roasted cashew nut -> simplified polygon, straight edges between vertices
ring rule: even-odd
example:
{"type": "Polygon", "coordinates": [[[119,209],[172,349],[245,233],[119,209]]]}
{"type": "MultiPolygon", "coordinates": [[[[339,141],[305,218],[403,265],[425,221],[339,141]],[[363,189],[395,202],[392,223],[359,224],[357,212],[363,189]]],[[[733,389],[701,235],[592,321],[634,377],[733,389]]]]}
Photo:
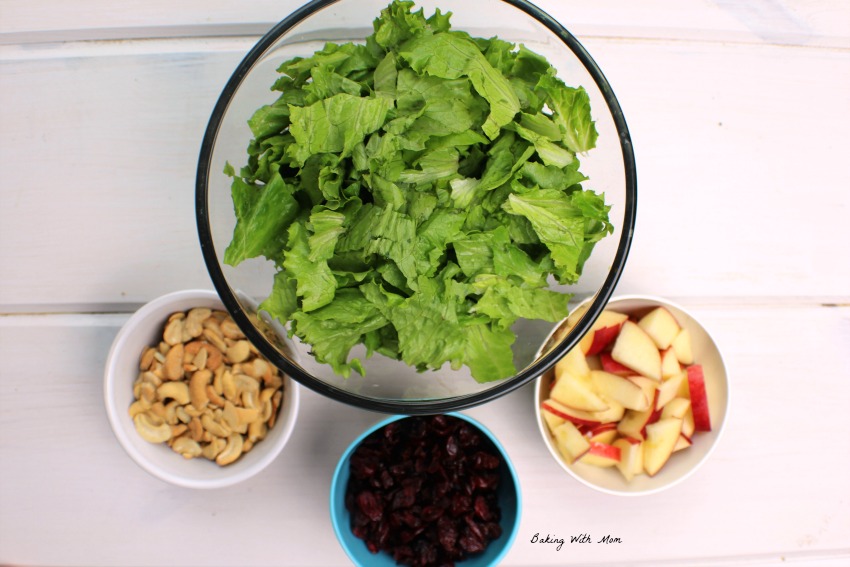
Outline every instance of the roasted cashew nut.
{"type": "Polygon", "coordinates": [[[171,437],[172,433],[171,426],[164,422],[166,421],[147,412],[138,414],[132,419],[140,436],[147,441],[153,443],[162,443],[167,442],[171,437]]]}
{"type": "Polygon", "coordinates": [[[241,434],[234,433],[228,437],[226,446],[216,458],[216,463],[223,466],[230,464],[235,461],[241,456],[243,448],[243,438],[241,434]]]}

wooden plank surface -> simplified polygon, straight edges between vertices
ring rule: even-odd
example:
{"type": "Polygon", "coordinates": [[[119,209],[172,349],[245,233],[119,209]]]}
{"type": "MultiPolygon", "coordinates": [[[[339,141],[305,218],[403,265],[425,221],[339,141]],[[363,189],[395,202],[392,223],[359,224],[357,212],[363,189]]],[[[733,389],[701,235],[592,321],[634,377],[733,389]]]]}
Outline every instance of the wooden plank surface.
{"type": "MultiPolygon", "coordinates": [[[[850,17],[850,5],[832,0],[749,0],[743,3],[732,0],[653,0],[637,3],[626,0],[606,0],[591,2],[579,0],[543,0],[536,3],[571,30],[582,36],[641,38],[672,38],[688,40],[718,39],[728,41],[843,47],[850,45],[846,23],[850,17]]],[[[231,2],[226,0],[170,2],[163,0],[132,0],[119,5],[103,0],[88,0],[83,4],[54,0],[43,0],[37,3],[14,0],[0,0],[0,43],[52,42],[65,40],[248,34],[261,33],[306,2],[297,0],[231,2]]],[[[444,4],[449,10],[453,0],[444,4]]]]}
{"type": "MultiPolygon", "coordinates": [[[[845,163],[850,114],[850,50],[789,48],[775,45],[685,43],[600,38],[585,42],[609,78],[626,114],[635,147],[639,185],[638,225],[624,290],[662,295],[835,298],[846,295],[850,262],[831,258],[826,247],[813,248],[811,239],[820,234],[837,242],[850,242],[847,200],[850,172],[845,163]],[[782,253],[762,254],[766,246],[782,253]]],[[[4,87],[0,89],[1,159],[4,175],[0,206],[0,309],[11,312],[58,309],[57,304],[101,310],[123,303],[137,304],[172,289],[207,285],[208,279],[198,251],[194,214],[194,177],[201,137],[221,88],[244,53],[244,43],[195,41],[169,45],[165,54],[146,42],[111,54],[109,46],[82,46],[79,58],[68,48],[58,56],[20,57],[13,51],[0,60],[4,87]],[[62,277],[56,277],[56,258],[74,258],[62,264],[62,277]]]]}
{"type": "MultiPolygon", "coordinates": [[[[504,443],[521,479],[524,503],[519,537],[503,565],[563,565],[656,564],[668,560],[676,564],[745,564],[834,561],[850,559],[850,487],[845,483],[850,457],[844,446],[846,396],[829,394],[846,392],[850,366],[842,349],[850,342],[850,307],[742,306],[723,308],[696,302],[685,305],[712,331],[728,362],[733,394],[728,427],[713,457],[688,481],[658,495],[634,498],[615,497],[592,491],[567,476],[549,456],[534,422],[532,390],[528,388],[467,412],[484,423],[504,443]],[[569,544],[569,535],[619,536],[620,545],[569,544]],[[535,532],[568,539],[561,550],[530,542],[535,532]]],[[[173,488],[138,468],[115,442],[102,408],[101,373],[108,347],[126,315],[19,315],[0,318],[0,359],[6,360],[0,385],[0,561],[20,565],[283,565],[343,565],[346,558],[334,540],[327,511],[330,476],[339,455],[361,430],[381,418],[320,397],[303,388],[299,426],[278,461],[250,482],[211,492],[173,488]]]]}

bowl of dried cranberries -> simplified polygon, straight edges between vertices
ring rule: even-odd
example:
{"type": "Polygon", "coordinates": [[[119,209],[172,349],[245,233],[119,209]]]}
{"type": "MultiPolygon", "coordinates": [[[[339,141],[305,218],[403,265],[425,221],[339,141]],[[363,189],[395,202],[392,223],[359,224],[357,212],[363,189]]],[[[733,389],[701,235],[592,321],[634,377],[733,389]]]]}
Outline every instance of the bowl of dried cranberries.
{"type": "Polygon", "coordinates": [[[509,550],[515,538],[520,520],[521,498],[519,482],[513,465],[498,440],[481,423],[458,413],[424,416],[394,416],[377,423],[359,436],[343,454],[335,470],[331,487],[330,510],[334,530],[343,549],[356,565],[383,566],[401,565],[420,566],[454,564],[471,567],[497,564],[509,550]]]}

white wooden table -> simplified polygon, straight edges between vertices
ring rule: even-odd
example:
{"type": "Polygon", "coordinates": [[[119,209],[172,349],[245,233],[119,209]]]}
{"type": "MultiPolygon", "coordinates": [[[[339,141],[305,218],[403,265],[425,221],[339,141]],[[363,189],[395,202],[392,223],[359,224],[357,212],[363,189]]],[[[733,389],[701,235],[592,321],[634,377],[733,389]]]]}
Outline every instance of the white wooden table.
{"type": "MultiPolygon", "coordinates": [[[[592,491],[561,473],[538,437],[529,387],[467,413],[485,422],[504,443],[521,477],[524,503],[520,533],[504,565],[850,565],[850,141],[850,4],[842,0],[585,1],[539,0],[538,4],[574,31],[604,70],[625,111],[636,150],[639,184],[638,226],[629,262],[616,292],[662,295],[687,307],[712,330],[727,359],[735,401],[724,437],[710,461],[686,482],[650,498],[617,498],[592,491]],[[537,534],[565,538],[584,533],[620,537],[622,544],[532,544],[537,534]]],[[[199,251],[194,222],[194,175],[199,145],[211,108],[234,67],[257,38],[301,3],[297,0],[0,1],[0,565],[117,565],[346,565],[347,559],[333,536],[327,510],[329,480],[339,454],[358,432],[381,417],[328,400],[304,389],[299,427],[279,460],[252,481],[212,493],[172,487],[143,472],[122,450],[108,427],[101,396],[102,369],[109,345],[129,313],[154,296],[181,288],[212,288],[199,251]]]]}

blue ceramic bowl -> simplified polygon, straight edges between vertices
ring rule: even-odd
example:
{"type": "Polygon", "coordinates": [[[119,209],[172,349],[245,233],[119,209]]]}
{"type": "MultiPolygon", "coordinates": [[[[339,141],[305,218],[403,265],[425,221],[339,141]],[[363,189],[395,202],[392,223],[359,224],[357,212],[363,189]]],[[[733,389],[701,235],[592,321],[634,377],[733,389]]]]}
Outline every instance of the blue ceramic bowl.
{"type": "MultiPolygon", "coordinates": [[[[353,563],[359,567],[395,567],[396,563],[389,554],[382,552],[374,554],[369,551],[364,541],[356,537],[352,532],[350,525],[351,517],[345,505],[345,495],[350,473],[350,458],[358,446],[372,433],[395,421],[410,417],[398,415],[386,419],[372,426],[351,443],[339,460],[332,479],[330,494],[330,514],[334,530],[340,544],[353,563]]],[[[498,539],[491,541],[483,552],[457,563],[461,567],[482,567],[496,565],[502,560],[511,547],[517,535],[521,513],[521,494],[518,476],[505,450],[493,434],[477,421],[467,416],[456,413],[449,413],[449,415],[466,421],[474,426],[491,441],[501,458],[500,472],[501,478],[498,496],[501,513],[501,522],[502,534],[498,539]]]]}

